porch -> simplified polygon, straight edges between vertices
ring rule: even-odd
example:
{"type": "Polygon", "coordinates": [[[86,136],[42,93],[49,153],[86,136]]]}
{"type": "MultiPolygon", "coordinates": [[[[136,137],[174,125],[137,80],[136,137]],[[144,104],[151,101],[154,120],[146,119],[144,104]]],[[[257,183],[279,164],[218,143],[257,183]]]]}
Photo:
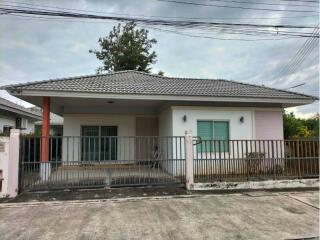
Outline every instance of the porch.
{"type": "Polygon", "coordinates": [[[48,162],[41,162],[41,145],[44,137],[22,136],[21,140],[20,161],[20,190],[60,189],[63,188],[83,188],[131,186],[161,185],[184,184],[185,165],[184,146],[184,137],[119,137],[115,136],[109,137],[50,137],[44,141],[49,142],[49,158],[48,162]]]}

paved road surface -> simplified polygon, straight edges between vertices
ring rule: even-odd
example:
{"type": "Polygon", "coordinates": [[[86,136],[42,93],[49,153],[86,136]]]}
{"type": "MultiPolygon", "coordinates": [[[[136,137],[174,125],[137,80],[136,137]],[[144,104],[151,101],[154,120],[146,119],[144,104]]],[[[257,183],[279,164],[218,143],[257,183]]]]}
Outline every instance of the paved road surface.
{"type": "Polygon", "coordinates": [[[246,194],[211,195],[164,198],[111,199],[103,201],[53,202],[0,204],[0,239],[4,240],[9,239],[55,239],[150,239],[154,240],[161,239],[295,239],[301,237],[314,237],[319,235],[318,231],[319,219],[318,213],[319,209],[319,194],[314,192],[277,193],[260,192],[254,192],[246,194]]]}

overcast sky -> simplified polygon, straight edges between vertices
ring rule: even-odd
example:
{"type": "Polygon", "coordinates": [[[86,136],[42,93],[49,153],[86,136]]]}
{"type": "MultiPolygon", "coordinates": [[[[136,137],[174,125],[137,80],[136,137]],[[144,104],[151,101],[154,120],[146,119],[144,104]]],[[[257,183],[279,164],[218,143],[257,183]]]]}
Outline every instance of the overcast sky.
{"type": "MultiPolygon", "coordinates": [[[[279,70],[283,68],[305,42],[304,38],[267,41],[230,41],[188,37],[171,33],[160,32],[150,29],[150,37],[156,38],[158,42],[154,48],[158,56],[158,61],[153,67],[153,72],[164,71],[166,76],[208,78],[220,78],[268,86],[283,89],[302,83],[306,85],[294,89],[295,91],[319,97],[319,43],[312,53],[304,60],[294,72],[276,77],[279,70]]],[[[80,20],[52,20],[23,18],[4,15],[0,15],[0,32],[1,36],[0,53],[0,67],[1,85],[58,78],[79,75],[94,74],[96,69],[100,64],[93,54],[88,53],[89,49],[99,48],[97,42],[98,38],[107,35],[116,22],[80,20]]],[[[151,16],[210,18],[237,18],[235,19],[214,19],[205,21],[221,21],[237,23],[278,24],[312,25],[316,26],[319,20],[318,16],[310,17],[290,17],[316,15],[312,13],[294,13],[271,11],[262,11],[176,4],[154,0],[100,0],[36,1],[16,1],[48,6],[110,13],[151,16]],[[248,18],[269,18],[267,19],[246,19],[248,18]]],[[[300,116],[310,116],[318,112],[319,102],[310,105],[290,109],[300,116]]],[[[302,9],[303,7],[295,7],[272,5],[242,4],[240,6],[260,8],[289,9],[302,9]]],[[[252,2],[283,4],[291,4],[291,1],[282,1],[252,0],[252,2]]],[[[210,37],[227,38],[246,38],[242,35],[235,36],[213,33],[210,37]]],[[[210,4],[238,6],[234,3],[228,3],[203,0],[202,3],[210,4]]],[[[0,96],[19,102],[2,90],[0,96]]],[[[0,1],[2,6],[15,5],[12,1],[0,1]]],[[[318,11],[318,7],[308,8],[305,3],[297,3],[305,5],[303,9],[310,9],[318,11]]]]}

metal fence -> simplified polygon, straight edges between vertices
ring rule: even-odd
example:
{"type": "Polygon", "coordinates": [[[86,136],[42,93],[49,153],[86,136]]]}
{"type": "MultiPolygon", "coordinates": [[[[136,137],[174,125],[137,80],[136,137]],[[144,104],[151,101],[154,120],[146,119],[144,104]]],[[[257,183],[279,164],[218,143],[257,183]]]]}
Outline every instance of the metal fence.
{"type": "Polygon", "coordinates": [[[239,181],[256,180],[279,179],[301,178],[310,177],[319,177],[319,140],[202,140],[199,138],[195,138],[194,143],[194,176],[195,182],[226,181],[239,181]]]}
{"type": "Polygon", "coordinates": [[[21,136],[20,159],[20,190],[57,189],[82,187],[98,187],[144,185],[153,185],[180,184],[184,182],[185,170],[184,137],[100,137],[50,137],[46,139],[48,143],[49,153],[48,163],[41,162],[41,145],[44,142],[42,137],[21,136]]]}

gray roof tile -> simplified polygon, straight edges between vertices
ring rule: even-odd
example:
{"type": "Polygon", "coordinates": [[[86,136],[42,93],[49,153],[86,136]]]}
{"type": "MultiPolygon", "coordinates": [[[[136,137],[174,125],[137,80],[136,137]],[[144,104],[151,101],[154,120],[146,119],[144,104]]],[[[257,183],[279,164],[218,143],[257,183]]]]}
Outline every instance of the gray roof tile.
{"type": "Polygon", "coordinates": [[[58,79],[5,86],[1,89],[12,90],[26,90],[49,91],[82,92],[92,93],[121,94],[154,95],[183,96],[197,96],[220,97],[234,97],[273,98],[296,99],[318,99],[314,97],[302,94],[260,86],[219,79],[203,79],[181,78],[167,77],[134,71],[123,71],[109,74],[81,76],[68,78],[58,79]]]}

